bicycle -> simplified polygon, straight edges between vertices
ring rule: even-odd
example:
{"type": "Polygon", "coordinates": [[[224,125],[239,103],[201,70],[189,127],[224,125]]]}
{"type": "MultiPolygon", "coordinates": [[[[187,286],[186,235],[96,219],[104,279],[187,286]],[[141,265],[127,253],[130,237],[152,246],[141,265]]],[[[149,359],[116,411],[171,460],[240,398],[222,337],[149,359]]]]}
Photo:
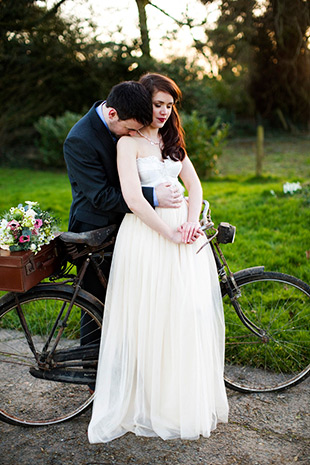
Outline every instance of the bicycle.
{"type": "MultiPolygon", "coordinates": [[[[110,260],[111,254],[106,249],[114,243],[115,225],[105,228],[80,234],[69,232],[62,233],[58,240],[62,247],[63,264],[58,273],[24,293],[7,293],[0,300],[0,420],[17,425],[33,426],[53,424],[68,420],[82,413],[91,405],[93,398],[88,386],[95,381],[100,339],[90,344],[80,346],[80,312],[88,313],[94,330],[101,331],[104,303],[81,288],[81,282],[88,266],[94,267],[103,286],[108,284],[99,267],[103,260],[110,260]],[[77,260],[84,260],[78,273],[72,273],[77,260]]],[[[201,225],[213,252],[218,272],[223,300],[226,330],[225,380],[226,387],[245,393],[277,392],[298,384],[309,375],[310,329],[309,319],[310,295],[310,286],[295,277],[276,272],[264,272],[264,266],[253,267],[232,273],[219,245],[233,242],[236,228],[228,223],[222,223],[215,229],[208,202],[204,201],[201,225]]]]}

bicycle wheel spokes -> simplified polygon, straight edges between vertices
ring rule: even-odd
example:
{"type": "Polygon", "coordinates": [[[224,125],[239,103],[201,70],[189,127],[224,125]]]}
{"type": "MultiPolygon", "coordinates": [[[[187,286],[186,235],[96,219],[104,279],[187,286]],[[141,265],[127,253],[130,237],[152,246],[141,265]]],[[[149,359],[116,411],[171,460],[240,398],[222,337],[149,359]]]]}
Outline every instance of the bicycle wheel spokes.
{"type": "Polygon", "coordinates": [[[224,305],[226,328],[226,346],[225,379],[228,386],[244,392],[264,392],[284,389],[297,383],[309,374],[310,346],[310,296],[307,285],[293,277],[277,273],[263,273],[256,277],[240,278],[238,284],[241,288],[241,296],[238,300],[239,307],[244,315],[261,330],[262,336],[258,337],[249,330],[240,320],[227,296],[223,299],[224,305]]]}
{"type": "MultiPolygon", "coordinates": [[[[55,423],[71,418],[86,409],[92,400],[87,384],[81,384],[85,371],[83,361],[80,350],[81,312],[89,314],[89,321],[87,325],[96,326],[99,344],[101,329],[101,319],[77,300],[73,307],[62,337],[59,342],[56,353],[61,351],[65,367],[51,359],[50,367],[40,368],[26,338],[15,308],[13,304],[2,312],[0,316],[0,419],[15,424],[37,425],[55,423]],[[71,359],[74,349],[79,355],[79,360],[66,361],[66,353],[71,351],[71,359]],[[70,382],[56,382],[64,378],[64,374],[70,382]],[[74,373],[79,375],[79,381],[75,383],[74,373]]],[[[46,357],[42,352],[60,310],[67,298],[41,294],[37,296],[32,295],[29,299],[21,297],[21,303],[20,307],[27,324],[38,358],[43,361],[46,357]]],[[[52,347],[59,328],[57,328],[48,347],[52,347]]],[[[92,369],[87,369],[95,376],[95,362],[92,369]]]]}

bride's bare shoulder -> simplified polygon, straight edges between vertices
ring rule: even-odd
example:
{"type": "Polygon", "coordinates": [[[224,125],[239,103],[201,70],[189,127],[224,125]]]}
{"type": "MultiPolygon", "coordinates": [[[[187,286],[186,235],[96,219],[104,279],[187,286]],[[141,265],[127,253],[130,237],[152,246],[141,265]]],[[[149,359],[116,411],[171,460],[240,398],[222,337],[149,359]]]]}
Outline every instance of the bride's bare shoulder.
{"type": "Polygon", "coordinates": [[[130,136],[128,135],[120,137],[120,138],[117,143],[117,149],[130,148],[137,148],[139,144],[139,139],[136,137],[130,136]]]}

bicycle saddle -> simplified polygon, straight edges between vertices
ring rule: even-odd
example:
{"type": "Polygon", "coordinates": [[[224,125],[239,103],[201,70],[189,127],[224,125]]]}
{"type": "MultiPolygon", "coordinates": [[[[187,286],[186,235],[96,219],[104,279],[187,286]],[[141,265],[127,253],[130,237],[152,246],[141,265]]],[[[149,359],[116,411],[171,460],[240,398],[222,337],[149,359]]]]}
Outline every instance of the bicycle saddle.
{"type": "Polygon", "coordinates": [[[107,227],[89,231],[80,233],[70,232],[71,231],[61,233],[59,237],[63,242],[68,243],[84,244],[92,247],[96,247],[101,245],[112,232],[116,230],[117,226],[115,225],[111,225],[107,227]]]}

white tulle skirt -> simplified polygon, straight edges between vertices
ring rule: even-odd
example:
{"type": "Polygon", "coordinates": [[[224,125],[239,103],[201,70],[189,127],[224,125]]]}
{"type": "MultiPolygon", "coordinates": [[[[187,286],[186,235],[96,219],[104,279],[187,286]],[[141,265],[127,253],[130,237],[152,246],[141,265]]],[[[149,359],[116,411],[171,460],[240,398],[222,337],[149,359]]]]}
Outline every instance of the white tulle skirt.
{"type": "MultiPolygon", "coordinates": [[[[224,355],[224,320],[221,296],[215,264],[211,249],[207,245],[199,254],[195,253],[205,241],[203,237],[191,245],[177,245],[167,240],[144,224],[134,214],[127,214],[122,222],[116,241],[107,293],[94,402],[91,421],[88,430],[90,443],[108,442],[131,431],[139,436],[158,436],[164,439],[197,439],[200,435],[208,437],[219,421],[226,422],[228,417],[228,406],[223,377],[224,355]]],[[[164,220],[175,228],[187,219],[187,207],[185,202],[180,209],[155,209],[164,220]]]]}

